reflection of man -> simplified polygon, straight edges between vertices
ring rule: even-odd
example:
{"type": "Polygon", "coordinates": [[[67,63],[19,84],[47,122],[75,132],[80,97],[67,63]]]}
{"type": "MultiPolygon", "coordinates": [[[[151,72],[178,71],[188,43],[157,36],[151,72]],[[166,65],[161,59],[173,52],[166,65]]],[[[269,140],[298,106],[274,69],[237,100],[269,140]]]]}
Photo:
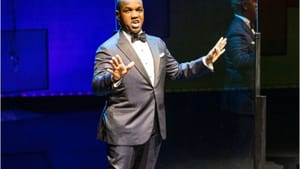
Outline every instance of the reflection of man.
{"type": "Polygon", "coordinates": [[[224,47],[226,44],[226,39],[221,38],[213,49],[204,57],[188,62],[179,64],[173,57],[168,50],[165,44],[160,38],[144,34],[142,28],[144,17],[144,10],[142,0],[118,0],[117,5],[116,16],[122,29],[115,34],[98,48],[95,59],[93,86],[95,93],[106,96],[106,105],[100,123],[98,138],[105,141],[108,147],[107,154],[110,169],[154,169],[158,156],[162,139],[166,138],[165,108],[164,101],[164,90],[165,78],[169,78],[174,80],[192,77],[209,71],[212,65],[224,51],[224,47]],[[139,38],[138,35],[146,35],[139,38]]]}
{"type": "Polygon", "coordinates": [[[255,88],[254,89],[255,81],[255,37],[254,30],[256,15],[256,0],[231,0],[232,7],[234,12],[234,18],[229,28],[226,36],[228,40],[228,43],[224,59],[226,63],[226,72],[224,84],[225,84],[225,92],[223,100],[223,110],[225,110],[231,118],[230,121],[233,120],[234,128],[234,139],[235,143],[230,143],[235,146],[233,148],[237,154],[235,156],[241,157],[244,162],[240,168],[245,169],[252,168],[252,161],[253,157],[252,150],[254,130],[253,128],[254,124],[254,104],[255,98],[254,94],[255,88]]]}

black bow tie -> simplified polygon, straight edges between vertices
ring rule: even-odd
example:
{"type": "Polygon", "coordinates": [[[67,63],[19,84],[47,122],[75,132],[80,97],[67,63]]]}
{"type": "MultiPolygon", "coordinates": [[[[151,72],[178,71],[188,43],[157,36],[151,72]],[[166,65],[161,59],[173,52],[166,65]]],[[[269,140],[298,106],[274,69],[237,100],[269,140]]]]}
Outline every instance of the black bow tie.
{"type": "Polygon", "coordinates": [[[143,42],[146,42],[146,35],[143,31],[142,33],[136,34],[131,34],[132,37],[131,40],[132,43],[139,40],[143,42]]]}

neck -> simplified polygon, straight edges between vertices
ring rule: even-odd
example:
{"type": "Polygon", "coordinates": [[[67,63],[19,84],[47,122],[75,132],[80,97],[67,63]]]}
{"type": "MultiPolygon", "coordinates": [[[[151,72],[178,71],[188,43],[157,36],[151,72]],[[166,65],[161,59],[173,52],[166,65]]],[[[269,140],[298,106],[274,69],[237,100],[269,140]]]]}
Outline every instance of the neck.
{"type": "Polygon", "coordinates": [[[138,33],[137,31],[137,33],[129,31],[130,30],[126,30],[121,28],[120,30],[128,34],[128,35],[139,34],[143,32],[141,29],[138,33]]]}

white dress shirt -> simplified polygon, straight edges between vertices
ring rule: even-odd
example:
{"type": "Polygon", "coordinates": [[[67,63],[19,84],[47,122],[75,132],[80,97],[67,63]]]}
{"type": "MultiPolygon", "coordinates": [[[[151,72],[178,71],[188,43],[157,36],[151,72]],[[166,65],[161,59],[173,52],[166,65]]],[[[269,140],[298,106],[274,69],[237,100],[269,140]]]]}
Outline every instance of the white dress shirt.
{"type": "Polygon", "coordinates": [[[147,42],[137,41],[136,41],[132,43],[131,40],[131,35],[123,31],[124,34],[127,39],[133,47],[135,51],[139,57],[151,81],[152,85],[154,85],[154,69],[153,56],[149,46],[147,42]]]}

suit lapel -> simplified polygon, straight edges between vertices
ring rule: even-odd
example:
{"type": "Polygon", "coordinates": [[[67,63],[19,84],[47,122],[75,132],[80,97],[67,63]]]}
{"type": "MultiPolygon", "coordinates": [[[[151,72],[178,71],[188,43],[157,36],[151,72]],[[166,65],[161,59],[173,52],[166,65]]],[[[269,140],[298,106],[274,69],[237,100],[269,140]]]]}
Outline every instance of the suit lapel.
{"type": "Polygon", "coordinates": [[[158,78],[159,72],[159,66],[160,58],[159,56],[160,52],[159,54],[158,44],[156,43],[155,42],[151,37],[147,36],[147,41],[150,49],[152,53],[154,68],[154,87],[155,85],[158,81],[159,79],[158,80],[159,76],[158,78]]]}
{"type": "Polygon", "coordinates": [[[240,18],[239,17],[235,17],[234,23],[235,21],[236,23],[236,24],[241,26],[247,33],[251,38],[253,41],[255,39],[255,35],[252,31],[250,27],[240,18]]]}
{"type": "Polygon", "coordinates": [[[252,31],[251,29],[244,21],[240,20],[240,23],[241,21],[244,28],[248,35],[250,35],[251,39],[254,40],[255,39],[255,35],[252,31]]]}
{"type": "Polygon", "coordinates": [[[255,43],[256,43],[255,40],[255,36],[251,29],[244,21],[240,20],[241,24],[242,24],[243,28],[244,29],[246,33],[245,34],[247,42],[248,40],[249,48],[251,48],[251,50],[255,50],[255,46],[256,48],[255,43]]]}
{"type": "Polygon", "coordinates": [[[136,68],[147,81],[151,84],[151,82],[145,69],[140,59],[133,48],[128,41],[125,36],[122,32],[119,32],[119,36],[118,45],[119,48],[125,55],[129,60],[135,62],[135,66],[136,68]]]}

